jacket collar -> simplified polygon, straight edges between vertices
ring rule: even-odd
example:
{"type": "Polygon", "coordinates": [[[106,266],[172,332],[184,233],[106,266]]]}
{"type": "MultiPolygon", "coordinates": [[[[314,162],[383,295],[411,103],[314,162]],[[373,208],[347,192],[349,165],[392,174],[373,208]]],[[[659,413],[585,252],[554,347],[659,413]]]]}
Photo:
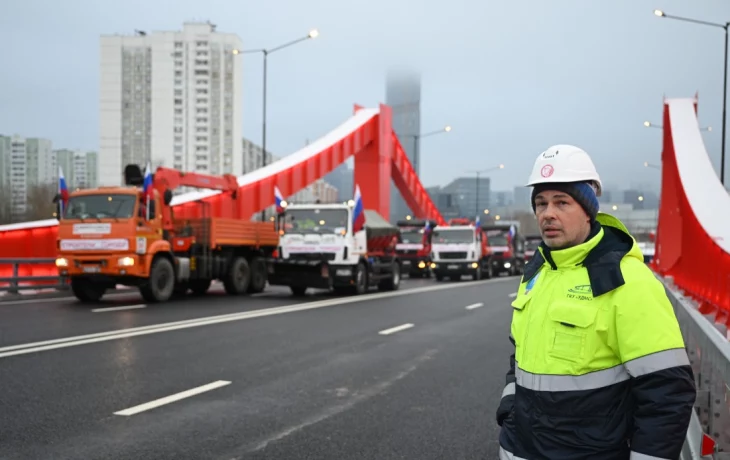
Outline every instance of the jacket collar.
{"type": "Polygon", "coordinates": [[[632,237],[622,222],[613,216],[600,212],[587,240],[583,243],[574,247],[555,251],[550,250],[545,244],[541,243],[535,255],[525,267],[522,282],[530,281],[541,269],[559,270],[582,265],[587,269],[594,298],[622,286],[625,282],[619,266],[621,261],[625,256],[635,257],[643,261],[640,250],[632,237]]]}

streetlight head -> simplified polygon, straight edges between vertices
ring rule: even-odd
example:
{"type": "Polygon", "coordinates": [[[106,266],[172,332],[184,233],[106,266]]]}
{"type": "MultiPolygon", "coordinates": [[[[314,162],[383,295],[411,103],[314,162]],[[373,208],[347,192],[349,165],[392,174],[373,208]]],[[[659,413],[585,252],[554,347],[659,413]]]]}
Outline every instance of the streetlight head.
{"type": "Polygon", "coordinates": [[[644,199],[644,197],[642,196],[638,196],[638,201],[643,201],[644,199]]]}
{"type": "Polygon", "coordinates": [[[448,126],[445,126],[444,131],[446,132],[450,132],[452,128],[450,125],[446,125],[448,126]]]}
{"type": "Polygon", "coordinates": [[[645,167],[648,167],[649,165],[649,163],[645,161],[644,164],[645,167]]]}
{"type": "Polygon", "coordinates": [[[651,127],[651,123],[648,121],[644,121],[644,123],[643,123],[645,127],[651,127]]]}
{"type": "Polygon", "coordinates": [[[499,167],[500,169],[504,169],[505,165],[504,164],[500,164],[499,167]]]}
{"type": "Polygon", "coordinates": [[[654,15],[660,17],[664,17],[665,15],[665,14],[662,10],[656,9],[654,11],[654,15]]]}
{"type": "Polygon", "coordinates": [[[241,53],[241,50],[237,49],[234,49],[230,52],[234,55],[237,55],[241,53]]]}
{"type": "Polygon", "coordinates": [[[708,132],[711,132],[712,131],[712,127],[710,126],[708,126],[707,129],[708,132]]]}
{"type": "Polygon", "coordinates": [[[317,29],[314,29],[309,32],[308,37],[313,39],[318,37],[319,35],[319,33],[317,29]]]}

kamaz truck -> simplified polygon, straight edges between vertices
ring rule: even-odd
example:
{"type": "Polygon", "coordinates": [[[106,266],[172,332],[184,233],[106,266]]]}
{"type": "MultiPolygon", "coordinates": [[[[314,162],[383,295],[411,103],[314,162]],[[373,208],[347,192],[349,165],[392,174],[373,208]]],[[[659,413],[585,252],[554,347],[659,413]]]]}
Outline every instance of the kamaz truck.
{"type": "Polygon", "coordinates": [[[512,224],[486,224],[481,226],[486,234],[492,255],[491,264],[492,269],[495,274],[507,273],[510,277],[524,272],[525,260],[525,250],[524,237],[520,234],[518,225],[512,224]]]}
{"type": "Polygon", "coordinates": [[[466,219],[451,219],[448,226],[435,226],[432,237],[432,260],[431,269],[437,281],[441,281],[445,278],[455,281],[460,280],[462,276],[467,275],[476,280],[484,277],[489,278],[493,276],[491,260],[491,255],[486,236],[481,227],[466,219]]]}
{"type": "Polygon", "coordinates": [[[74,191],[66,200],[56,196],[59,209],[58,246],[59,250],[56,265],[61,275],[70,278],[72,292],[82,302],[96,302],[108,291],[118,285],[137,286],[146,302],[165,302],[175,294],[182,295],[190,291],[197,295],[205,295],[214,280],[222,281],[225,291],[231,295],[262,292],[267,284],[265,259],[278,245],[278,236],[272,222],[253,222],[247,217],[231,218],[217,215],[225,210],[202,201],[190,203],[197,210],[195,217],[176,217],[172,206],[173,190],[183,186],[217,190],[230,195],[230,215],[234,215],[238,205],[237,201],[246,198],[238,195],[238,182],[233,175],[215,176],[184,172],[162,167],[144,176],[137,164],[125,167],[125,187],[103,187],[74,191]]]}
{"type": "Polygon", "coordinates": [[[437,225],[437,221],[417,220],[411,219],[396,222],[400,232],[399,242],[395,247],[403,268],[403,272],[414,278],[430,277],[432,229],[437,225]]]}
{"type": "Polygon", "coordinates": [[[277,217],[277,225],[280,241],[276,256],[269,259],[268,272],[268,284],[288,286],[294,295],[303,296],[309,288],[331,290],[339,294],[363,294],[372,286],[376,286],[381,290],[397,290],[400,286],[401,268],[395,247],[397,242],[398,228],[390,224],[375,211],[364,210],[365,224],[363,228],[353,232],[355,206],[348,204],[304,204],[288,203],[277,217]]]}

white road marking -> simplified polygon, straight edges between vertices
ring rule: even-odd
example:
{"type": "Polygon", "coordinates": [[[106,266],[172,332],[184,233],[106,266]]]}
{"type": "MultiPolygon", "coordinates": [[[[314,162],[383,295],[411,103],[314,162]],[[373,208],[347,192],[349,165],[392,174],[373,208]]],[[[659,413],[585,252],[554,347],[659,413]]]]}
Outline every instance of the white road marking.
{"type": "Polygon", "coordinates": [[[382,335],[388,335],[404,330],[414,327],[414,324],[410,323],[406,323],[408,324],[405,324],[388,329],[380,331],[379,334],[382,335]]]}
{"type": "Polygon", "coordinates": [[[132,305],[128,306],[112,307],[92,309],[91,312],[98,313],[114,311],[130,310],[135,309],[140,309],[145,308],[148,306],[144,304],[139,304],[141,305],[132,305]]]}
{"type": "Polygon", "coordinates": [[[0,348],[0,358],[8,357],[100,342],[202,326],[295,312],[368,301],[451,289],[462,289],[468,286],[478,286],[497,283],[506,279],[492,279],[462,283],[441,284],[397,291],[383,292],[351,297],[345,297],[264,309],[213,316],[159,324],[84,335],[9,346],[0,348]]]}
{"type": "Polygon", "coordinates": [[[188,390],[162,398],[146,403],[113,413],[116,415],[130,416],[187,398],[209,391],[231,384],[230,381],[219,380],[199,387],[188,390]]]}
{"type": "Polygon", "coordinates": [[[478,308],[483,307],[483,303],[474,303],[476,304],[472,304],[465,307],[466,310],[472,310],[478,308]]]}
{"type": "Polygon", "coordinates": [[[514,293],[509,294],[510,299],[511,298],[515,298],[516,297],[518,293],[516,292],[514,293]]]}

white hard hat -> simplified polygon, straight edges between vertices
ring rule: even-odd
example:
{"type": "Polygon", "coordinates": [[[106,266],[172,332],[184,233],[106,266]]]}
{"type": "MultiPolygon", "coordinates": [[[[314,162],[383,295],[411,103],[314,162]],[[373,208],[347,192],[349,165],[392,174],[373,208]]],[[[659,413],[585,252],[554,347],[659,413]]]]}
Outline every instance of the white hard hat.
{"type": "Polygon", "coordinates": [[[559,183],[588,181],[592,183],[596,191],[596,196],[601,196],[602,190],[601,180],[591,159],[587,152],[575,146],[569,145],[554,145],[540,154],[534,164],[527,186],[532,186],[543,183],[559,183]]]}

